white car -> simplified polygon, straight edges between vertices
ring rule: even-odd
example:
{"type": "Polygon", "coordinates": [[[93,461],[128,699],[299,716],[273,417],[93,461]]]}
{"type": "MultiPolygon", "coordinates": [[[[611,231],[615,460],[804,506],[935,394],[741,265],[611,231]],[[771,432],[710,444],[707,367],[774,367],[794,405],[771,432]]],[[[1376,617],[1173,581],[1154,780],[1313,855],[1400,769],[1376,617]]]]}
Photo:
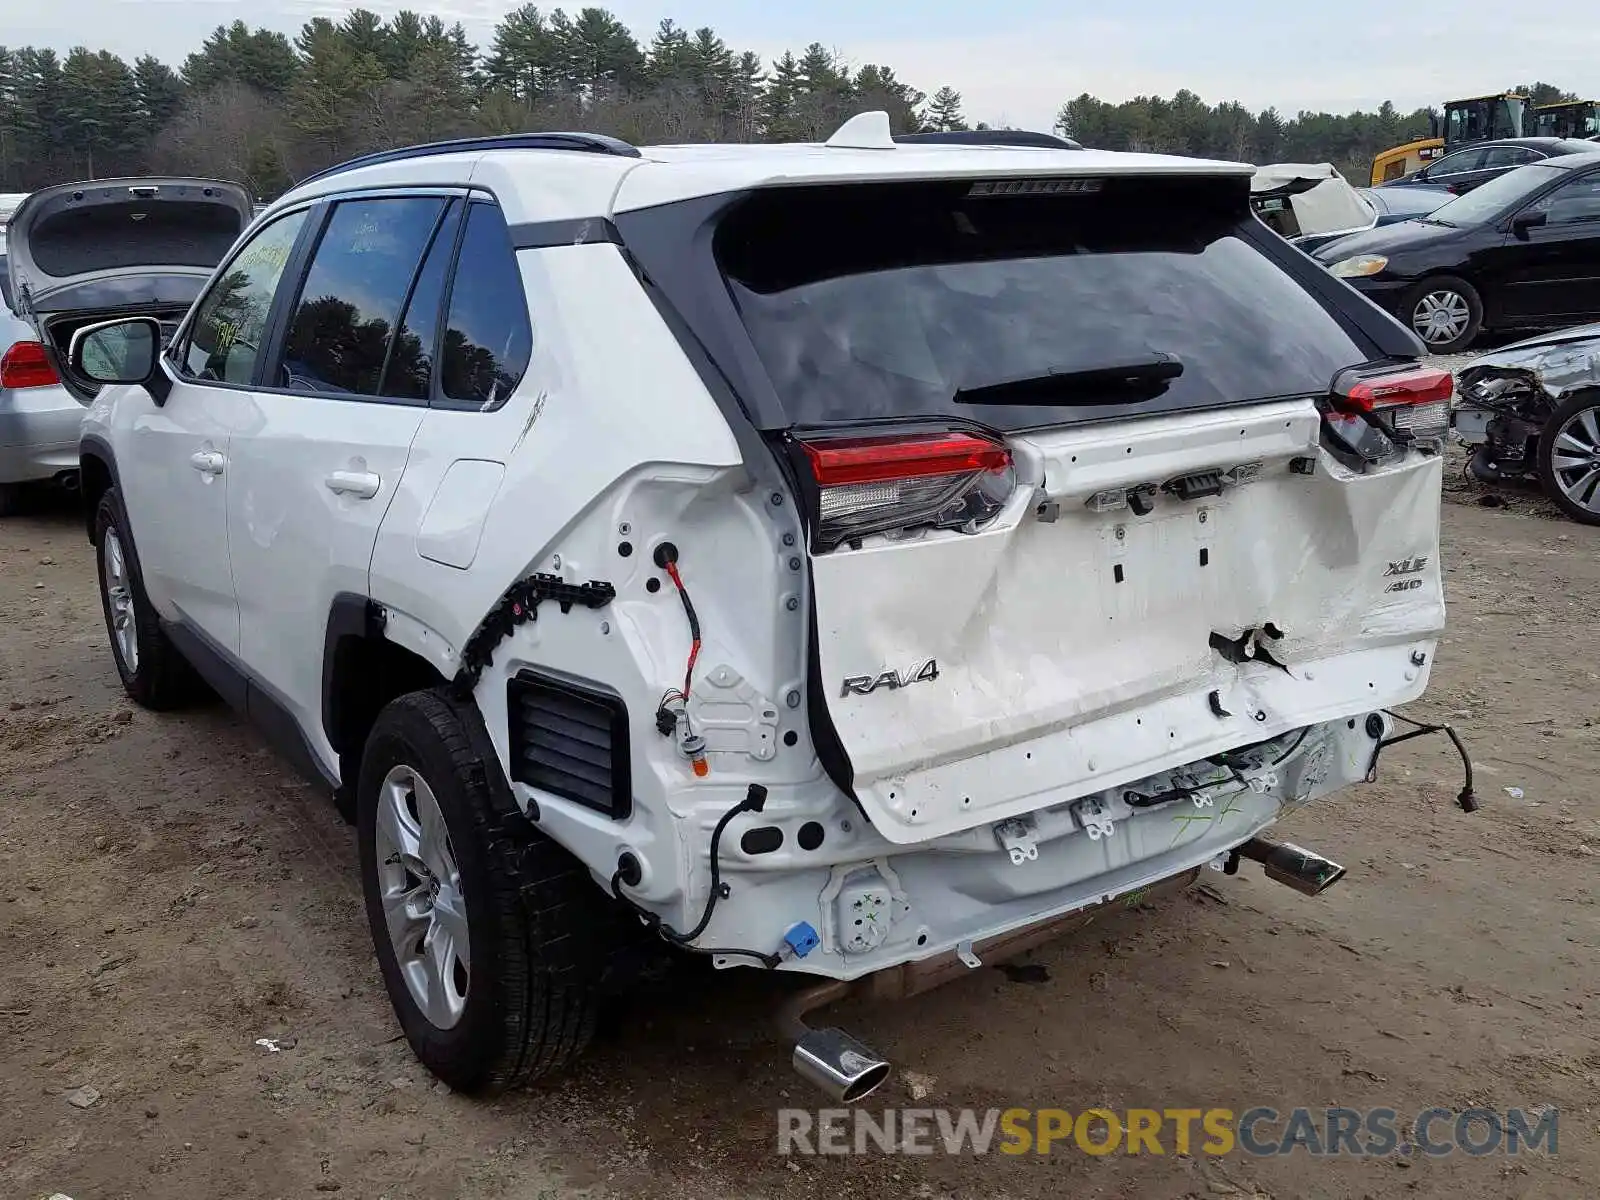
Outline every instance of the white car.
{"type": "Polygon", "coordinates": [[[883,114],[862,115],[823,145],[634,147],[591,135],[515,135],[379,153],[308,179],[272,204],[223,263],[164,353],[154,322],[132,318],[76,332],[72,368],[104,384],[85,423],[82,467],[115,667],[136,702],[165,709],[202,676],[355,813],[369,922],[396,1015],[419,1058],[456,1089],[488,1093],[567,1064],[589,1039],[596,1000],[663,941],[739,966],[821,977],[786,1008],[798,1069],[844,1100],[870,1092],[889,1066],[842,1032],[804,1028],[802,1013],[856,985],[903,994],[1012,953],[1086,911],[1249,858],[1311,894],[1344,874],[1329,859],[1260,837],[1283,813],[1369,777],[1395,706],[1423,692],[1445,617],[1437,555],[1449,374],[1422,367],[1415,337],[1253,219],[1247,167],[1179,158],[1040,148],[895,144],[883,114]]]}

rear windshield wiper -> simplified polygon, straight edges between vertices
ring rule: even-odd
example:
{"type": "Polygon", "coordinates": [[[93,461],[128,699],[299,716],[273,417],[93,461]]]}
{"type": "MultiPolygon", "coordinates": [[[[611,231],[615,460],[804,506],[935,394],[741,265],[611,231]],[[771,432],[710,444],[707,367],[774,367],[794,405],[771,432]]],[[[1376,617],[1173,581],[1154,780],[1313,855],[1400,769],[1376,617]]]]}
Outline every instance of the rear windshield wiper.
{"type": "Polygon", "coordinates": [[[956,404],[1040,406],[1109,403],[1139,403],[1158,397],[1167,390],[1171,382],[1183,374],[1184,364],[1173,355],[1157,354],[1149,358],[1084,367],[1054,368],[1042,374],[960,389],[952,397],[956,404]]]}

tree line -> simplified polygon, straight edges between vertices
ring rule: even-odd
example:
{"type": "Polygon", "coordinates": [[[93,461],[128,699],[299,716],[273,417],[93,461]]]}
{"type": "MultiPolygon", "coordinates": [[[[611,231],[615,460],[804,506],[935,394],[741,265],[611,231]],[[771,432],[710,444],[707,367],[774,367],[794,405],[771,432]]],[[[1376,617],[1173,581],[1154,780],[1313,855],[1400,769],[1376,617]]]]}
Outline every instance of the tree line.
{"type": "MultiPolygon", "coordinates": [[[[194,173],[237,180],[267,199],[311,172],[366,151],[451,137],[558,128],[605,132],[635,143],[820,140],[860,110],[886,109],[897,131],[966,129],[961,93],[946,84],[929,96],[882,64],[852,65],[820,42],[770,61],[729,46],[712,28],[687,29],[665,19],[645,42],[606,9],[545,10],[529,3],[505,16],[486,47],[472,44],[461,25],[405,10],[388,19],[358,8],[339,21],[315,17],[293,38],[239,21],[217,28],[176,68],[148,54],[131,63],[104,51],[0,47],[0,191],[24,191],[67,180],[149,172],[194,173]]],[[[1253,113],[1236,103],[1211,105],[1182,90],[1170,100],[1149,96],[1114,105],[1085,94],[1062,105],[1056,127],[1088,146],[1195,154],[1253,161],[1330,160],[1360,177],[1374,152],[1427,131],[1428,109],[1401,115],[1387,102],[1375,113],[1253,113]]],[[[1547,97],[1566,95],[1541,83],[1547,97]]]]}
{"type": "MultiPolygon", "coordinates": [[[[1288,119],[1272,107],[1256,113],[1235,102],[1209,105],[1192,91],[1180,90],[1170,99],[1142,96],[1114,105],[1085,93],[1061,106],[1056,127],[1086,145],[1106,149],[1179,154],[1252,162],[1331,162],[1357,186],[1367,184],[1372,159],[1383,150],[1430,135],[1430,118],[1438,111],[1423,107],[1404,114],[1387,100],[1374,112],[1329,113],[1303,111],[1288,119]]],[[[1544,82],[1512,86],[1508,91],[1529,97],[1529,107],[1580,98],[1577,94],[1544,82]]]]}

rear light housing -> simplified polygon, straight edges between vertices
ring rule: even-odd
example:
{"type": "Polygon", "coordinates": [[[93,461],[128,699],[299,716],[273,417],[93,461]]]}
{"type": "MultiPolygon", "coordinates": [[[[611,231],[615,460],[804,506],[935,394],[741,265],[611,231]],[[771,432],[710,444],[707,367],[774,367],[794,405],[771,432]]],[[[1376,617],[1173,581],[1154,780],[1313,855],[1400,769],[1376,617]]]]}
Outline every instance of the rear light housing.
{"type": "Polygon", "coordinates": [[[1449,425],[1453,378],[1448,370],[1409,365],[1349,369],[1336,377],[1331,392],[1331,408],[1325,415],[1325,425],[1337,444],[1366,464],[1379,465],[1399,459],[1411,448],[1434,454],[1442,452],[1449,425]]]}
{"type": "Polygon", "coordinates": [[[59,376],[44,345],[36,341],[18,341],[9,347],[0,358],[0,387],[8,389],[21,389],[54,385],[60,382],[59,376]]]}
{"type": "Polygon", "coordinates": [[[813,506],[813,552],[823,553],[874,534],[894,539],[915,536],[932,529],[953,529],[973,534],[994,520],[1016,488],[1011,451],[998,440],[962,431],[858,437],[795,440],[815,486],[813,506]]]}

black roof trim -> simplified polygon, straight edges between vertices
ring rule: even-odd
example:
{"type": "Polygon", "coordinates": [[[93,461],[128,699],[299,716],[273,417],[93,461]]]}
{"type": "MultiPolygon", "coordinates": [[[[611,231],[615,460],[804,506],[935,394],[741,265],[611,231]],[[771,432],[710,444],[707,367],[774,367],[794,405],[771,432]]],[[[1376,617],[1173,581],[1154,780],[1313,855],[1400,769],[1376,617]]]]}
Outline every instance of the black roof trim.
{"type": "Polygon", "coordinates": [[[600,216],[515,224],[508,228],[514,250],[538,249],[572,245],[581,245],[598,243],[623,244],[620,233],[610,220],[600,216]]]}
{"type": "Polygon", "coordinates": [[[550,150],[598,153],[634,158],[642,157],[637,148],[619,139],[600,134],[576,132],[549,132],[482,136],[450,140],[369,153],[317,172],[297,182],[296,186],[358,168],[452,153],[500,150],[550,150]]]}
{"type": "Polygon", "coordinates": [[[1039,148],[1081,150],[1082,145],[1073,140],[1050,134],[1024,130],[974,130],[970,131],[945,131],[895,135],[893,139],[896,143],[1026,147],[1039,148]]]}

